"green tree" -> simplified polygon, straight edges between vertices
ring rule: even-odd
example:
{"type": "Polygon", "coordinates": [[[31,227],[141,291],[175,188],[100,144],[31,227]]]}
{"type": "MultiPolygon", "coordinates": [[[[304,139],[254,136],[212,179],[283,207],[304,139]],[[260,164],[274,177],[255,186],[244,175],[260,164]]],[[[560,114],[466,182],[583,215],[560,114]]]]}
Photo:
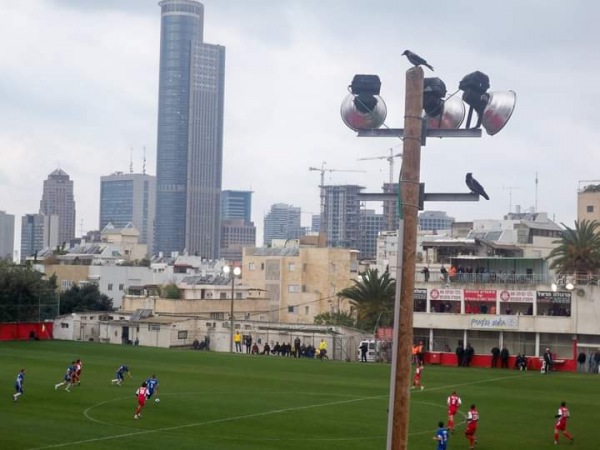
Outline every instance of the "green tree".
{"type": "Polygon", "coordinates": [[[179,289],[176,284],[172,283],[162,287],[162,295],[164,298],[171,299],[179,299],[181,298],[181,294],[179,289]]]}
{"type": "Polygon", "coordinates": [[[73,312],[96,311],[114,311],[112,299],[99,291],[98,285],[91,283],[80,286],[75,284],[61,294],[60,310],[60,314],[69,314],[73,312]]]}
{"type": "Polygon", "coordinates": [[[355,318],[348,312],[343,311],[339,313],[324,313],[317,315],[314,319],[314,323],[318,325],[337,325],[351,327],[355,327],[356,323],[355,318]]]}
{"type": "Polygon", "coordinates": [[[360,274],[358,280],[353,280],[354,285],[341,291],[337,294],[341,297],[350,300],[351,304],[356,308],[357,314],[356,326],[364,330],[372,330],[378,326],[389,326],[393,325],[395,291],[396,289],[396,283],[395,279],[390,277],[389,270],[386,270],[380,277],[378,269],[370,269],[360,274]]]}
{"type": "Polygon", "coordinates": [[[17,265],[11,262],[0,261],[0,322],[34,321],[54,317],[56,313],[56,276],[46,280],[44,274],[35,270],[29,265],[17,265]]]}
{"type": "Polygon", "coordinates": [[[564,228],[560,239],[553,242],[556,246],[550,253],[547,258],[550,262],[550,269],[556,269],[557,274],[564,275],[575,275],[579,281],[599,273],[600,265],[600,222],[584,220],[580,222],[575,220],[575,228],[573,229],[561,224],[564,228]]]}

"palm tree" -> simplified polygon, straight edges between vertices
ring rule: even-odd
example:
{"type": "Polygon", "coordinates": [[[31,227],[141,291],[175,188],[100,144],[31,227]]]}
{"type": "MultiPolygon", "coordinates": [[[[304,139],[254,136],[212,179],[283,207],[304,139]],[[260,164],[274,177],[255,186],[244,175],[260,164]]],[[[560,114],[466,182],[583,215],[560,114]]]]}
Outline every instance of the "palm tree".
{"type": "Polygon", "coordinates": [[[550,269],[556,269],[557,273],[561,275],[575,275],[578,280],[597,274],[600,268],[600,222],[584,220],[580,222],[575,220],[575,228],[572,229],[561,223],[565,228],[560,239],[552,242],[557,245],[546,258],[550,260],[550,269]]]}
{"type": "Polygon", "coordinates": [[[386,270],[380,277],[378,269],[370,269],[360,274],[358,280],[353,280],[354,286],[344,289],[337,294],[339,297],[348,299],[352,305],[356,307],[357,313],[357,327],[366,330],[372,330],[377,326],[390,326],[393,324],[395,292],[396,288],[396,280],[390,277],[389,270],[386,270]]]}

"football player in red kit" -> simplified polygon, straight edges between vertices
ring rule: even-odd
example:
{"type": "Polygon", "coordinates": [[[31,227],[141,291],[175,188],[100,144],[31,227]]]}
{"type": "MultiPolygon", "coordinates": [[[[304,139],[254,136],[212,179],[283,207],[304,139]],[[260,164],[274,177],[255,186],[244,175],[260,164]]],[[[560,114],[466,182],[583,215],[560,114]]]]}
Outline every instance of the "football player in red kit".
{"type": "Polygon", "coordinates": [[[554,427],[554,444],[558,444],[559,432],[573,443],[574,438],[566,429],[567,425],[567,421],[570,416],[570,412],[566,405],[566,402],[562,401],[561,404],[555,417],[556,421],[554,427]]]}
{"type": "Polygon", "coordinates": [[[453,433],[455,429],[454,426],[454,418],[458,410],[462,403],[461,399],[455,390],[447,399],[448,411],[448,428],[451,433],[453,433]]]}
{"type": "Polygon", "coordinates": [[[466,438],[469,440],[469,449],[473,450],[477,441],[475,434],[476,433],[479,417],[479,415],[475,404],[472,404],[467,414],[467,427],[465,433],[466,438]]]}
{"type": "Polygon", "coordinates": [[[425,388],[424,387],[421,383],[421,378],[424,367],[420,362],[415,369],[413,384],[412,388],[423,390],[425,388]]]}
{"type": "Polygon", "coordinates": [[[147,391],[147,383],[143,382],[141,386],[137,390],[135,394],[137,398],[138,402],[138,406],[137,407],[134,415],[134,419],[137,419],[141,417],[141,412],[145,404],[147,397],[148,392],[147,391]]]}

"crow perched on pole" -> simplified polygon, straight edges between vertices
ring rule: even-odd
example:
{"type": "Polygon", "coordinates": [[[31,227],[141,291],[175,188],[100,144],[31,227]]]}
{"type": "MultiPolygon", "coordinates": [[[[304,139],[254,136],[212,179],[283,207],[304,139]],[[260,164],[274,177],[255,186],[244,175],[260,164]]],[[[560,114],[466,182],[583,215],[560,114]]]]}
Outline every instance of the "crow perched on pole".
{"type": "Polygon", "coordinates": [[[434,67],[427,63],[427,61],[418,55],[414,53],[409,50],[405,50],[402,54],[402,55],[406,56],[409,61],[414,65],[416,66],[423,65],[427,67],[431,70],[434,71],[434,67]]]}
{"type": "Polygon", "coordinates": [[[487,200],[489,200],[489,196],[481,185],[477,180],[473,178],[472,173],[467,173],[466,176],[465,180],[466,184],[471,191],[472,192],[477,194],[481,196],[487,200]]]}

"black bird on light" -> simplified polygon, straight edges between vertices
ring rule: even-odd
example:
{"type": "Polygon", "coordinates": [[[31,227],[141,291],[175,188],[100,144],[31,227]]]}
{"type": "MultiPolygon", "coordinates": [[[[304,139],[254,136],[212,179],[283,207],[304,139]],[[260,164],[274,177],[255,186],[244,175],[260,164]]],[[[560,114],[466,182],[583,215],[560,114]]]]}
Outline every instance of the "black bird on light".
{"type": "Polygon", "coordinates": [[[477,194],[481,196],[487,200],[489,200],[489,196],[481,185],[477,180],[473,178],[472,173],[467,173],[466,176],[465,180],[466,184],[471,191],[472,192],[477,194]]]}
{"type": "Polygon", "coordinates": [[[418,66],[423,65],[427,67],[431,70],[434,71],[434,67],[427,63],[427,61],[418,55],[414,53],[409,50],[405,50],[402,54],[402,55],[406,56],[409,61],[415,66],[418,66]]]}

